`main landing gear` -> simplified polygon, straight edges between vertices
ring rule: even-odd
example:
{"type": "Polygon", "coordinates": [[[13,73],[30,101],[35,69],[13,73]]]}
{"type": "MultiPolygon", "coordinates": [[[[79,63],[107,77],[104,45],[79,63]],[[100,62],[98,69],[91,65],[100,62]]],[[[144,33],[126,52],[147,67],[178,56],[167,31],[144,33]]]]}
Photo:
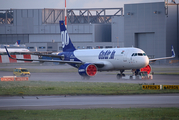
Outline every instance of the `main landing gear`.
{"type": "Polygon", "coordinates": [[[139,79],[140,74],[140,70],[138,68],[137,70],[135,69],[132,70],[132,75],[128,76],[127,74],[127,76],[124,74],[122,73],[126,70],[120,70],[120,73],[117,74],[117,79],[122,79],[122,77],[127,77],[123,79],[129,78],[127,79],[133,79],[134,75],[135,77],[135,79],[139,79]]]}
{"type": "Polygon", "coordinates": [[[123,74],[124,70],[120,70],[120,74],[119,72],[116,77],[118,78],[116,79],[122,79],[120,78],[125,77],[125,74],[123,74]]]}

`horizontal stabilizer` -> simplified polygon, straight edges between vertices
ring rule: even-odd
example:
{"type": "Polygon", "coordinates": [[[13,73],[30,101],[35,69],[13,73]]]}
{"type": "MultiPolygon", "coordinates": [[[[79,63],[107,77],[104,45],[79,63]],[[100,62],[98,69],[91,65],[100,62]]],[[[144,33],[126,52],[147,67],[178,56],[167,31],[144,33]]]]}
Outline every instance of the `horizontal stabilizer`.
{"type": "Polygon", "coordinates": [[[79,61],[70,61],[56,60],[49,60],[39,59],[41,60],[33,59],[20,59],[11,57],[11,56],[8,51],[6,47],[7,46],[4,46],[6,50],[7,54],[9,57],[9,58],[21,61],[33,61],[46,62],[52,62],[65,63],[72,63],[79,64],[83,63],[79,61]]]}

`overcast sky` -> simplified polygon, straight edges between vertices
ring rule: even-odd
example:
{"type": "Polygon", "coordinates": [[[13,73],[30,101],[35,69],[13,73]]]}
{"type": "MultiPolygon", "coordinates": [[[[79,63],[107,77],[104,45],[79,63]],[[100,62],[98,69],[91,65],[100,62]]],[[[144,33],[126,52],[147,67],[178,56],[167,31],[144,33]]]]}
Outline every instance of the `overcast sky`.
{"type": "MultiPolygon", "coordinates": [[[[37,9],[50,8],[63,9],[64,7],[64,1],[66,0],[0,0],[0,9],[11,9],[9,8],[16,9],[37,9]]],[[[67,8],[101,8],[106,8],[123,7],[124,5],[125,4],[134,3],[138,3],[155,2],[164,2],[164,0],[67,0],[67,8]]],[[[178,2],[179,4],[179,0],[175,0],[177,4],[178,2]]],[[[169,2],[172,0],[168,0],[169,2]]]]}

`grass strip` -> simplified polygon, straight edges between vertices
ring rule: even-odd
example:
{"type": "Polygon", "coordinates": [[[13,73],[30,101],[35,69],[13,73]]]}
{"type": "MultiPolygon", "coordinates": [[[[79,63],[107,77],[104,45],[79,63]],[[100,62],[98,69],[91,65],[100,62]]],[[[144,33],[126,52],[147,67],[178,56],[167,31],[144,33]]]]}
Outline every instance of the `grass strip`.
{"type": "Polygon", "coordinates": [[[118,83],[108,83],[88,82],[58,82],[38,81],[12,81],[10,82],[0,82],[0,94],[1,96],[8,95],[122,95],[127,94],[125,95],[136,94],[154,94],[173,93],[179,93],[179,90],[172,90],[168,89],[166,90],[143,90],[141,84],[118,83]]]}
{"type": "Polygon", "coordinates": [[[171,119],[174,120],[178,120],[179,118],[179,108],[120,108],[116,109],[110,108],[102,108],[100,109],[75,109],[55,110],[0,110],[0,115],[2,120],[9,120],[13,119],[20,120],[117,120],[121,119],[128,120],[167,120],[171,119]]]}

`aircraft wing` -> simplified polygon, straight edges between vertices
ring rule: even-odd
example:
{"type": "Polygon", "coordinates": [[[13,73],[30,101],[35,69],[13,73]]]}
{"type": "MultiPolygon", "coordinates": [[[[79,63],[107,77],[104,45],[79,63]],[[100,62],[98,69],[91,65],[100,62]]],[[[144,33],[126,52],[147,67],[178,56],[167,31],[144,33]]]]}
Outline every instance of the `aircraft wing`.
{"type": "Polygon", "coordinates": [[[31,55],[43,56],[55,58],[61,58],[65,56],[63,56],[51,54],[33,54],[31,55]]]}
{"type": "Polygon", "coordinates": [[[105,63],[101,62],[95,62],[97,63],[92,63],[94,64],[99,68],[101,68],[105,66],[105,63]]]}
{"type": "Polygon", "coordinates": [[[170,57],[165,57],[159,58],[149,59],[150,62],[154,62],[158,60],[167,59],[174,58],[175,56],[175,52],[173,47],[173,45],[171,50],[172,52],[172,56],[170,57]]]}
{"type": "Polygon", "coordinates": [[[8,56],[12,59],[18,60],[21,61],[33,61],[46,62],[54,62],[65,63],[69,63],[80,64],[83,62],[79,61],[71,61],[57,60],[48,60],[38,59],[40,60],[34,59],[20,59],[11,57],[11,56],[8,51],[6,47],[7,46],[4,46],[6,50],[8,56]]]}
{"type": "Polygon", "coordinates": [[[51,51],[40,51],[42,52],[38,51],[33,51],[35,52],[29,51],[28,54],[36,55],[41,56],[39,55],[44,55],[54,53],[51,51]]]}

